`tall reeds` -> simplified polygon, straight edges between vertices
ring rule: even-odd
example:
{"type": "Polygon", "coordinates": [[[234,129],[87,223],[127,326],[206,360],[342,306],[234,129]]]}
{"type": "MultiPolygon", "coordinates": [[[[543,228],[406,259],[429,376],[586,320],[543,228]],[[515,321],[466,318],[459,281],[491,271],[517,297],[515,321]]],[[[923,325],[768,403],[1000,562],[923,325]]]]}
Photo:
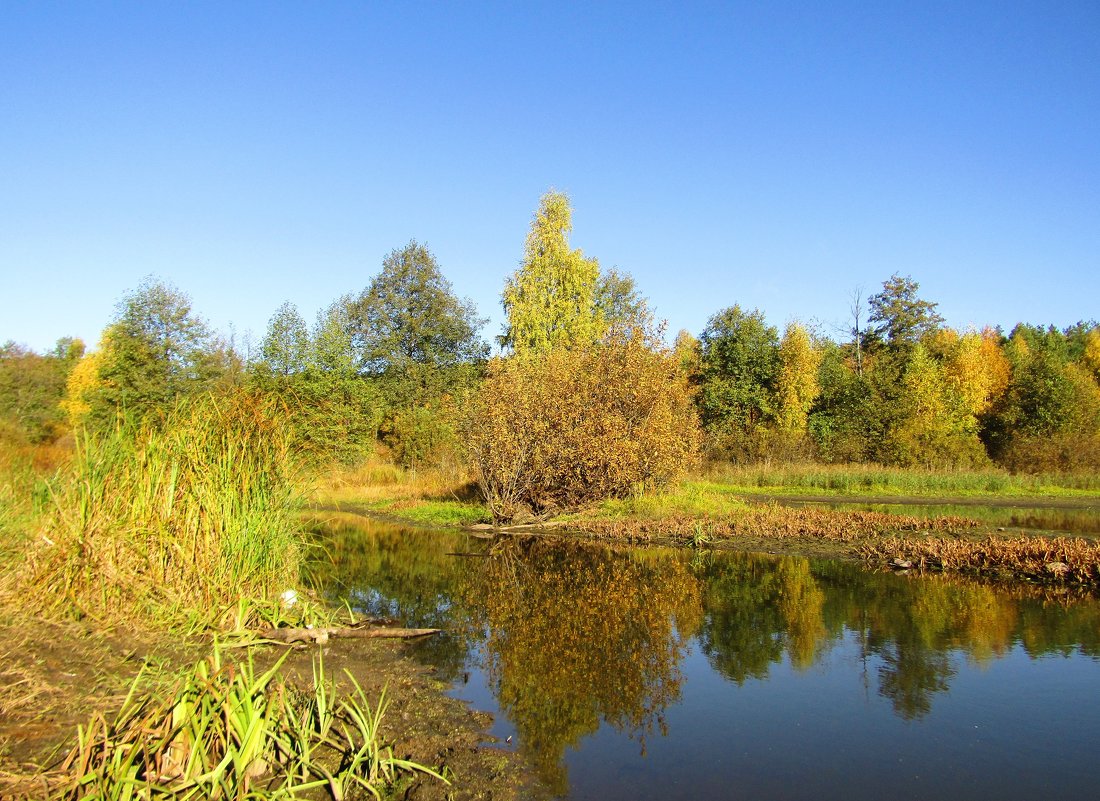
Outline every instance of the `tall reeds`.
{"type": "Polygon", "coordinates": [[[197,398],[182,404],[160,424],[140,426],[123,420],[110,432],[80,434],[72,463],[51,482],[52,505],[30,550],[22,581],[27,600],[38,612],[63,617],[89,617],[103,621],[212,625],[227,611],[237,614],[240,598],[270,601],[299,581],[299,537],[296,526],[298,472],[288,429],[270,406],[245,393],[197,398]]]}

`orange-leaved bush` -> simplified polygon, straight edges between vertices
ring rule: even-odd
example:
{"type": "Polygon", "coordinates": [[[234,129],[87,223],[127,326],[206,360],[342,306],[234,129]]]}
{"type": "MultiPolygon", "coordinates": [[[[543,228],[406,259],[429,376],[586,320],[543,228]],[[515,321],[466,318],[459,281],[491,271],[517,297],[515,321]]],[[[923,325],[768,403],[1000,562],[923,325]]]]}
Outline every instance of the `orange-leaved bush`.
{"type": "Polygon", "coordinates": [[[469,408],[464,428],[469,452],[483,494],[495,521],[501,522],[553,514],[605,498],[622,497],[643,488],[662,486],[696,461],[701,438],[687,382],[674,355],[638,334],[614,336],[588,347],[560,348],[495,360],[489,365],[485,382],[469,408]]]}

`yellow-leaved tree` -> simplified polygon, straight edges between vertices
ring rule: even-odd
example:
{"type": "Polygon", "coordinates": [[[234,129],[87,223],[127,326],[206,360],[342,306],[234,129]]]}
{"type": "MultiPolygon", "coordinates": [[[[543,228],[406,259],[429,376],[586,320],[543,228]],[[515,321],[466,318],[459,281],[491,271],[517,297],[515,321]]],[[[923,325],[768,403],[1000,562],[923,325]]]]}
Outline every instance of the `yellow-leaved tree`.
{"type": "Polygon", "coordinates": [[[960,394],[947,379],[943,367],[919,342],[913,349],[902,376],[901,402],[905,411],[900,424],[893,434],[896,458],[903,464],[931,467],[983,465],[988,461],[977,435],[977,421],[967,408],[960,394]]]}
{"type": "Polygon", "coordinates": [[[971,330],[961,335],[950,329],[943,329],[941,335],[946,342],[944,368],[947,381],[958,394],[967,412],[976,418],[986,413],[1007,388],[1011,373],[1011,367],[999,343],[999,335],[993,330],[988,328],[980,332],[971,330]]]}
{"type": "Polygon", "coordinates": [[[91,401],[94,394],[103,382],[100,376],[100,368],[102,363],[105,341],[101,340],[99,348],[82,356],[73,368],[67,379],[65,397],[58,403],[68,419],[70,426],[75,429],[84,423],[92,408],[91,401]]]}
{"type": "Polygon", "coordinates": [[[819,391],[818,371],[823,355],[814,345],[809,333],[804,326],[793,321],[786,328],[779,347],[780,368],[776,384],[776,423],[778,430],[795,444],[805,436],[807,429],[808,414],[819,391]]]}
{"type": "Polygon", "coordinates": [[[1100,382],[1100,328],[1094,327],[1085,336],[1085,343],[1084,350],[1081,361],[1083,366],[1089,371],[1098,382],[1100,382]]]}
{"type": "Polygon", "coordinates": [[[542,352],[561,345],[570,346],[594,342],[603,334],[604,324],[597,305],[600,269],[596,259],[586,258],[580,250],[571,248],[568,239],[572,226],[572,209],[566,194],[551,190],[542,197],[526,239],[524,259],[520,267],[506,282],[502,297],[507,323],[502,342],[516,354],[528,351],[542,352]]]}

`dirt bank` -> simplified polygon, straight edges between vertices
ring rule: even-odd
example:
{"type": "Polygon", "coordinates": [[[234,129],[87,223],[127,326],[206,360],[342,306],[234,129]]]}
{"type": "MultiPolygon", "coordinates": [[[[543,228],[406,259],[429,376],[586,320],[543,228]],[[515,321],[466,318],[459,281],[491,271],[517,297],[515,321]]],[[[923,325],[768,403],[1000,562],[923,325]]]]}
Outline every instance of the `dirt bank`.
{"type": "MultiPolygon", "coordinates": [[[[81,625],[7,621],[0,630],[0,734],[0,798],[45,798],[51,784],[61,780],[55,768],[74,741],[77,724],[85,722],[95,709],[110,712],[118,708],[137,673],[146,664],[152,690],[169,686],[176,672],[210,653],[210,640],[181,641],[126,633],[98,634],[81,625]]],[[[446,686],[407,654],[411,646],[396,640],[348,640],[295,648],[282,669],[289,680],[305,687],[312,681],[313,663],[321,648],[326,674],[347,685],[345,670],[355,677],[373,703],[385,688],[388,707],[382,723],[383,738],[393,745],[394,755],[445,771],[451,782],[449,786],[431,777],[411,777],[399,786],[400,797],[417,801],[476,799],[507,801],[545,796],[518,755],[492,742],[486,731],[492,720],[488,714],[470,710],[461,702],[446,695],[446,686]]],[[[283,653],[282,645],[253,648],[257,665],[273,662],[283,653]]]]}

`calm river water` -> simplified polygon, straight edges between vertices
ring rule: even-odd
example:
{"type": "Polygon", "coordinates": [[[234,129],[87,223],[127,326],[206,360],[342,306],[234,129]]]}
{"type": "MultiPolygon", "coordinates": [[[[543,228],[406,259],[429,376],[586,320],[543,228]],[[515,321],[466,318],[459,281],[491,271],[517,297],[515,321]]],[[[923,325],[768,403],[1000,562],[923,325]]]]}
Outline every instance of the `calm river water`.
{"type": "Polygon", "coordinates": [[[451,531],[406,530],[380,523],[333,523],[324,528],[332,563],[318,569],[325,591],[366,614],[395,617],[407,625],[443,627],[447,633],[412,647],[416,657],[436,666],[457,696],[497,716],[492,733],[527,756],[554,793],[573,799],[991,799],[1096,797],[1100,776],[1100,603],[1053,592],[1007,591],[947,579],[868,572],[855,564],[738,553],[622,548],[551,538],[505,539],[490,543],[451,531]]]}

